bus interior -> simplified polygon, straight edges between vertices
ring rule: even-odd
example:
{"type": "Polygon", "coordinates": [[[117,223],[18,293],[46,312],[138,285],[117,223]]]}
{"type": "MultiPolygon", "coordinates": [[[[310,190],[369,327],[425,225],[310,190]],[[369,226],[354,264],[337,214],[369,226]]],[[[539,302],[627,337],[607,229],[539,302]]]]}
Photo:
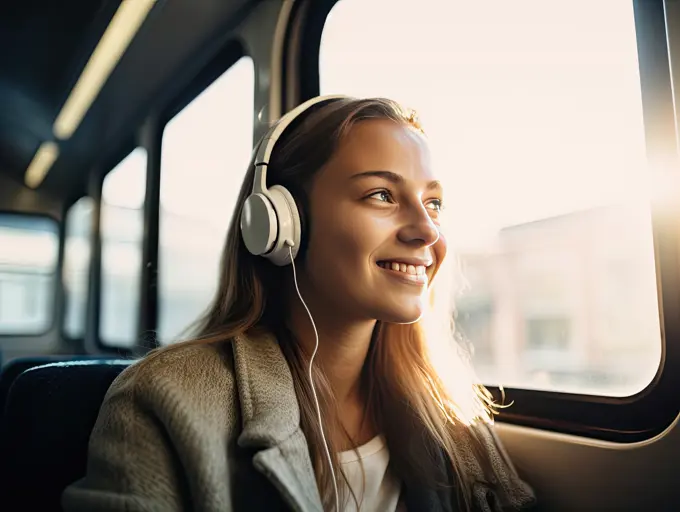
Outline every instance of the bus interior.
{"type": "Polygon", "coordinates": [[[672,0],[487,0],[78,0],[39,3],[29,0],[0,6],[0,146],[0,510],[61,510],[59,496],[66,486],[84,475],[89,435],[107,388],[124,367],[154,348],[177,341],[207,305],[216,286],[220,253],[253,145],[282,114],[318,94],[389,97],[417,110],[449,195],[447,201],[459,274],[451,312],[459,342],[470,350],[478,377],[505,406],[496,417],[497,430],[518,471],[535,488],[543,511],[679,510],[680,446],[680,189],[676,87],[680,80],[680,3],[672,0]]]}

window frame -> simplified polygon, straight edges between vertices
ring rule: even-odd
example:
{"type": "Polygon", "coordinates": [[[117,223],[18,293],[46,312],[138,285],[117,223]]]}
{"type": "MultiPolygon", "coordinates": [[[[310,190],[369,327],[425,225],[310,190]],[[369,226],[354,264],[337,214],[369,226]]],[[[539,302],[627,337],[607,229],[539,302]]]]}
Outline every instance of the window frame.
{"type": "Polygon", "coordinates": [[[9,340],[22,340],[40,338],[46,336],[56,328],[60,328],[61,316],[59,309],[61,306],[60,299],[62,283],[60,274],[63,263],[63,239],[65,235],[64,225],[55,216],[45,213],[40,212],[22,211],[0,209],[0,216],[4,215],[16,217],[43,219],[53,224],[56,228],[55,233],[57,236],[57,256],[54,271],[52,278],[53,282],[51,291],[52,299],[49,317],[49,321],[43,330],[29,333],[8,333],[0,332],[0,350],[2,347],[2,342],[9,340]]]}
{"type": "MultiPolygon", "coordinates": [[[[626,397],[613,397],[527,389],[487,386],[498,403],[513,404],[501,410],[496,419],[500,422],[620,443],[635,443],[655,437],[672,425],[680,410],[680,332],[680,316],[663,313],[680,310],[680,270],[675,267],[680,258],[680,234],[673,224],[673,212],[665,212],[657,205],[652,205],[652,225],[657,273],[658,303],[661,327],[661,359],[655,377],[645,389],[634,395],[626,397]]],[[[674,47],[672,26],[667,27],[665,0],[631,0],[633,4],[637,41],[644,126],[648,159],[677,153],[675,110],[671,77],[670,56],[674,47]]],[[[322,35],[328,15],[339,0],[306,0],[297,4],[287,32],[287,62],[296,62],[297,102],[302,102],[319,94],[319,60],[322,35]]]]}
{"type": "Polygon", "coordinates": [[[71,208],[83,197],[89,197],[93,202],[92,223],[90,237],[91,242],[85,317],[86,323],[83,337],[73,337],[65,332],[66,303],[69,299],[64,296],[59,321],[59,334],[63,340],[80,350],[92,354],[105,355],[114,354],[120,357],[132,357],[136,355],[134,349],[130,349],[108,345],[102,341],[99,332],[102,283],[101,282],[101,219],[103,184],[107,175],[133,151],[142,145],[136,142],[136,136],[130,136],[125,139],[122,145],[105,156],[102,164],[96,166],[90,170],[86,189],[68,199],[62,207],[62,216],[63,220],[61,224],[62,236],[60,244],[61,261],[59,271],[60,286],[63,291],[63,264],[66,236],[66,219],[71,208]]]}

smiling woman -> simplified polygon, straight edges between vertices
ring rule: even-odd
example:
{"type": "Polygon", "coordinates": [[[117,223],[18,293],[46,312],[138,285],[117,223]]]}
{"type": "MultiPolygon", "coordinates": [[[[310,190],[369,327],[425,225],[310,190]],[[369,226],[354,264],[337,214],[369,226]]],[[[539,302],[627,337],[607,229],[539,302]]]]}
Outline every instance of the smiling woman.
{"type": "Polygon", "coordinates": [[[204,510],[350,510],[383,511],[524,510],[534,505],[533,492],[516,472],[495,435],[491,419],[495,407],[485,389],[477,384],[465,359],[455,352],[451,334],[437,328],[448,324],[448,310],[434,308],[436,286],[448,285],[438,276],[447,256],[440,216],[443,192],[431,165],[427,141],[413,115],[391,100],[338,97],[312,99],[275,124],[257,147],[239,194],[222,257],[219,283],[212,304],[196,326],[194,339],[161,348],[127,369],[111,387],[92,435],[87,476],[64,492],[65,510],[199,509],[204,510]],[[434,354],[447,362],[448,374],[438,373],[434,354]]]}
{"type": "Polygon", "coordinates": [[[446,255],[445,240],[439,240],[437,205],[441,202],[441,189],[431,187],[436,182],[424,136],[410,124],[374,119],[358,123],[341,140],[335,153],[310,185],[309,197],[310,239],[305,259],[308,276],[303,284],[314,302],[330,300],[324,307],[325,312],[344,311],[359,318],[381,318],[386,321],[401,323],[417,321],[423,314],[427,301],[427,284],[446,255]],[[328,262],[341,262],[329,274],[328,262]],[[424,270],[417,275],[415,264],[424,270]],[[403,283],[420,285],[403,287],[403,283]]]}

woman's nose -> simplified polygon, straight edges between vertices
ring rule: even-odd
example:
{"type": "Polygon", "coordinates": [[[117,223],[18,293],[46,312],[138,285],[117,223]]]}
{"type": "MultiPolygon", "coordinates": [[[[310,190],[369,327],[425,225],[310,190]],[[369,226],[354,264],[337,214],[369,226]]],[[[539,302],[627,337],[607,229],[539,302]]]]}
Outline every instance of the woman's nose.
{"type": "Polygon", "coordinates": [[[430,246],[435,244],[438,240],[440,236],[440,232],[438,227],[434,222],[428,211],[423,205],[418,208],[414,208],[410,214],[410,218],[405,223],[399,231],[398,236],[401,241],[410,245],[423,246],[430,246]]]}

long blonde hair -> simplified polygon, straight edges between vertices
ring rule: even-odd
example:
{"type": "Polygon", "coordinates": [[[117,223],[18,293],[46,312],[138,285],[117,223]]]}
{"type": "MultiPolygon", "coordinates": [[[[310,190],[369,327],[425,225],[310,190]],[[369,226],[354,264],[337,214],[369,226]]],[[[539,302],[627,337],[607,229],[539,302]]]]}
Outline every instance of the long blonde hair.
{"type": "MultiPolygon", "coordinates": [[[[391,467],[406,484],[420,484],[432,487],[456,486],[456,495],[465,509],[471,509],[473,476],[469,474],[459,443],[462,435],[473,448],[479,463],[493,481],[493,466],[468,426],[477,421],[490,421],[494,405],[490,393],[476,382],[468,360],[453,339],[452,311],[447,304],[450,294],[445,286],[439,291],[439,284],[447,285],[442,266],[438,270],[437,290],[432,286],[432,309],[421,321],[405,325],[377,322],[362,377],[362,385],[368,401],[371,418],[384,436],[390,450],[391,467]],[[446,473],[441,474],[441,454],[447,462],[446,473]]],[[[259,330],[275,333],[291,370],[300,407],[301,427],[307,439],[320,493],[325,504],[329,505],[333,498],[331,473],[322,448],[323,444],[310,387],[306,374],[308,357],[285,326],[286,304],[279,285],[290,271],[248,253],[240,234],[239,223],[241,208],[253,185],[254,164],[251,160],[230,224],[222,257],[218,289],[208,309],[195,325],[193,339],[158,349],[144,359],[190,344],[220,342],[259,330]]],[[[423,131],[414,113],[387,99],[354,99],[346,98],[315,106],[289,126],[275,148],[268,170],[268,185],[281,184],[294,195],[301,213],[303,240],[297,262],[304,266],[305,242],[304,234],[309,232],[308,191],[315,174],[326,164],[342,139],[356,123],[372,119],[390,120],[423,131]]],[[[338,426],[333,392],[320,369],[315,367],[315,380],[323,417],[329,419],[327,429],[338,426]]],[[[328,435],[335,474],[343,476],[332,440],[334,436],[328,435]]]]}

